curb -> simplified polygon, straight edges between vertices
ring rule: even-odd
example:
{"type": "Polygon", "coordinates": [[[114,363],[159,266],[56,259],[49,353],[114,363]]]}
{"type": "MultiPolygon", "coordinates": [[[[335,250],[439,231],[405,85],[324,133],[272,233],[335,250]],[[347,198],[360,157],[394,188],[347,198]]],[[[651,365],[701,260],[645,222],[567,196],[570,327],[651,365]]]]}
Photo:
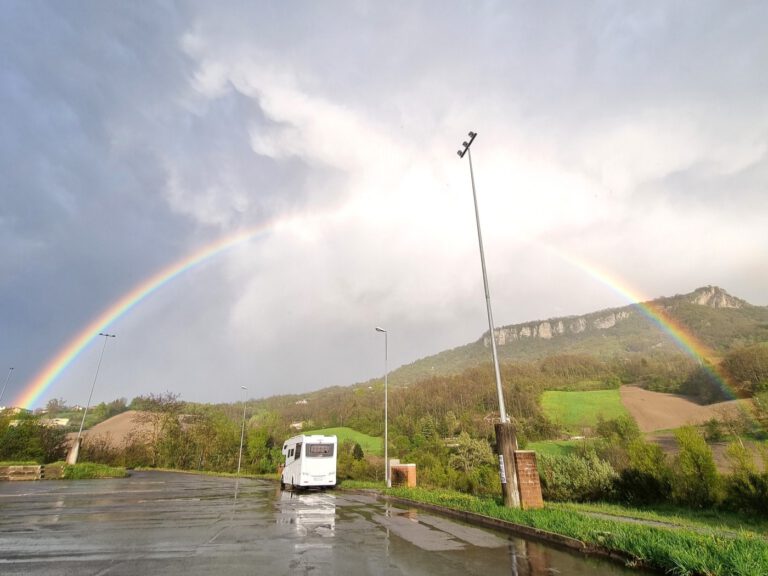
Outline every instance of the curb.
{"type": "Polygon", "coordinates": [[[658,569],[629,554],[592,544],[589,544],[577,539],[551,532],[495,518],[472,512],[453,509],[399,497],[386,495],[378,493],[377,498],[388,502],[410,506],[430,511],[471,524],[500,531],[507,534],[521,536],[577,552],[586,555],[606,558],[627,566],[653,571],[658,569]]]}

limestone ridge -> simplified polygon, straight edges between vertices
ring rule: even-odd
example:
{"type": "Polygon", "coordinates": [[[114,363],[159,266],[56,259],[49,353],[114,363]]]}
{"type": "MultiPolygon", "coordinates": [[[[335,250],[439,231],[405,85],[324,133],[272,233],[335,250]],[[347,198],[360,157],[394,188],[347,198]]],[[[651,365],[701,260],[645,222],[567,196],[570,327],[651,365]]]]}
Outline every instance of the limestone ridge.
{"type": "MultiPolygon", "coordinates": [[[[572,335],[610,329],[625,320],[640,313],[634,304],[625,307],[609,309],[581,316],[572,316],[500,327],[494,330],[497,346],[506,346],[522,340],[533,339],[549,340],[564,335],[572,335]]],[[[708,286],[699,288],[688,294],[656,299],[651,301],[655,305],[662,308],[668,308],[682,302],[718,309],[727,308],[736,309],[751,306],[745,301],[732,296],[721,288],[714,286],[708,286]]],[[[489,348],[490,342],[487,331],[482,337],[483,345],[489,348]]]]}

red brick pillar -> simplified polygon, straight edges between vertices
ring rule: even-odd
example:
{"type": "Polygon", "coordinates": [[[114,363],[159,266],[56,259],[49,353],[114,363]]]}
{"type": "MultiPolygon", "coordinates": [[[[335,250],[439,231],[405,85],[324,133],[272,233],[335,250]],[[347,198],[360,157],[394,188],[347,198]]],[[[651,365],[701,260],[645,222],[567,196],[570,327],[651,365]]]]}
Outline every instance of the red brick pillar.
{"type": "Polygon", "coordinates": [[[518,450],[514,452],[518,482],[518,487],[520,495],[520,506],[524,509],[538,509],[544,506],[542,495],[539,476],[536,463],[536,456],[534,451],[528,451],[518,450]]]}

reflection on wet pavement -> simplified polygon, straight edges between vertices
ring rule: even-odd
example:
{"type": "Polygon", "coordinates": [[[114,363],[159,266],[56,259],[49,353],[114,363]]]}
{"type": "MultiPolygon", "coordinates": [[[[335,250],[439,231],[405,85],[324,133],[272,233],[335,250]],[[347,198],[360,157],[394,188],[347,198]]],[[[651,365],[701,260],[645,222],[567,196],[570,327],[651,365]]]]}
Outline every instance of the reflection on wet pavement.
{"type": "Polygon", "coordinates": [[[464,524],[418,510],[393,507],[366,493],[327,491],[294,493],[280,490],[275,483],[260,480],[221,478],[173,473],[137,472],[129,479],[93,481],[17,483],[0,483],[0,573],[5,575],[94,574],[211,574],[414,575],[493,575],[541,576],[557,574],[600,576],[644,574],[603,560],[587,559],[568,552],[464,524]]]}

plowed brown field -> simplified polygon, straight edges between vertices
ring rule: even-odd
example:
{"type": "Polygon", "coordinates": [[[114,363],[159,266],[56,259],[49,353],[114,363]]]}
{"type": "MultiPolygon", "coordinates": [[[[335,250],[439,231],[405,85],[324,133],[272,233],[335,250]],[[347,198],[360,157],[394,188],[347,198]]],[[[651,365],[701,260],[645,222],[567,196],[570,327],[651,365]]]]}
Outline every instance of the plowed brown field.
{"type": "Polygon", "coordinates": [[[621,401],[635,419],[641,431],[650,432],[676,428],[690,424],[696,425],[701,424],[713,418],[722,419],[726,416],[739,414],[739,400],[723,402],[710,405],[700,405],[683,396],[649,391],[635,386],[622,386],[620,390],[621,401]]]}

